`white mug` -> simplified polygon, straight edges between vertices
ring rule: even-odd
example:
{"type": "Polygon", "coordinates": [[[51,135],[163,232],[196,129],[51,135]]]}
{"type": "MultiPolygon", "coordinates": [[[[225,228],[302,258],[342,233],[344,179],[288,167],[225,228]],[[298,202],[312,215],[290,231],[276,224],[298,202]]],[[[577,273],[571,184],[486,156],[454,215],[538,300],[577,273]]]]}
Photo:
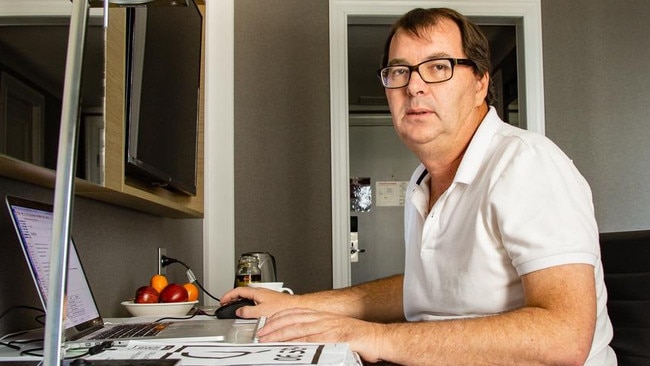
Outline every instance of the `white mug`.
{"type": "Polygon", "coordinates": [[[293,290],[289,288],[285,287],[283,287],[284,283],[282,282],[252,282],[248,284],[249,287],[260,288],[264,288],[272,290],[279,292],[286,292],[284,293],[294,294],[293,290]]]}

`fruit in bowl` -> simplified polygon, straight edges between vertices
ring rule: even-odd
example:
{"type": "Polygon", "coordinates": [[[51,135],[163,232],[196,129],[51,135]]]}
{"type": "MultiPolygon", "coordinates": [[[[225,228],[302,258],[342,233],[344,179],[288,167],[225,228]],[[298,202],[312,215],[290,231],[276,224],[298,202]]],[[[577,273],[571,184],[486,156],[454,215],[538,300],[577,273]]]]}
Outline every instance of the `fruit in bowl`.
{"type": "Polygon", "coordinates": [[[177,284],[173,283],[168,285],[160,292],[159,297],[160,302],[167,303],[184,302],[188,301],[188,292],[184,286],[177,284]]]}
{"type": "Polygon", "coordinates": [[[153,287],[159,294],[169,283],[166,277],[166,276],[160,274],[156,274],[151,277],[149,282],[149,286],[153,287]]]}
{"type": "Polygon", "coordinates": [[[198,300],[199,294],[198,288],[192,283],[186,283],[182,285],[174,283],[169,283],[165,275],[155,274],[150,279],[149,285],[142,286],[137,289],[133,301],[135,303],[169,303],[194,301],[198,300]]]}
{"type": "Polygon", "coordinates": [[[181,316],[186,314],[198,301],[199,292],[197,287],[192,283],[179,284],[173,283],[169,283],[167,279],[164,275],[157,274],[152,276],[148,284],[138,288],[132,301],[121,302],[133,316],[181,316]]]}
{"type": "Polygon", "coordinates": [[[136,303],[159,303],[159,295],[158,291],[154,288],[150,286],[140,286],[136,291],[134,301],[136,303]]]}

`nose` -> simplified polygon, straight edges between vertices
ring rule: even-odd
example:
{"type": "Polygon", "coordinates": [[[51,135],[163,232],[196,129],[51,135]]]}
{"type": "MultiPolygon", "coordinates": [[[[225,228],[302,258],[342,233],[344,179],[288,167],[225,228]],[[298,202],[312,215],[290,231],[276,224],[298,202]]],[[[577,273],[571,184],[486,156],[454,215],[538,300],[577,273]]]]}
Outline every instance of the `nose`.
{"type": "Polygon", "coordinates": [[[428,85],[422,78],[418,70],[413,70],[410,75],[409,83],[405,86],[408,94],[414,96],[418,94],[424,93],[427,89],[428,85]]]}

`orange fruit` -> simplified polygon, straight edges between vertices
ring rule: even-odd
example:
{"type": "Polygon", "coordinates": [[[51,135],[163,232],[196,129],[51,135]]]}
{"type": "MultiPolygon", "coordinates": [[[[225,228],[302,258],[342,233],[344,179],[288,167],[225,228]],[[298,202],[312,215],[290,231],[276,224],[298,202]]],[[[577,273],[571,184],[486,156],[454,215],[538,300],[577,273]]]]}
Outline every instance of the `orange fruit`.
{"type": "Polygon", "coordinates": [[[156,274],[151,277],[150,282],[150,286],[154,288],[159,293],[169,284],[167,279],[164,275],[158,274],[156,274]]]}
{"type": "Polygon", "coordinates": [[[187,290],[188,294],[188,300],[186,301],[193,301],[198,300],[199,294],[199,290],[195,284],[191,283],[186,283],[182,286],[187,290]]]}

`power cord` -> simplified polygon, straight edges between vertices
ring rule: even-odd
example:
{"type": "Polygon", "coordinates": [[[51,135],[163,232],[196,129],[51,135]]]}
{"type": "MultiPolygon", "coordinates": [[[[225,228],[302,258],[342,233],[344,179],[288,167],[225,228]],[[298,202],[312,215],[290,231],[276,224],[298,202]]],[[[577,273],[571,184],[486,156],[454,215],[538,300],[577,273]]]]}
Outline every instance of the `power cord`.
{"type": "Polygon", "coordinates": [[[40,324],[44,324],[42,320],[42,317],[44,317],[45,311],[41,308],[31,306],[23,305],[15,305],[5,310],[1,313],[0,314],[0,319],[1,319],[9,313],[18,310],[23,309],[33,310],[39,312],[41,313],[35,317],[34,320],[40,324]]]}
{"type": "Polygon", "coordinates": [[[12,343],[8,343],[3,341],[0,341],[0,346],[4,346],[16,350],[20,351],[21,349],[21,347],[13,344],[12,343]]]}
{"type": "MultiPolygon", "coordinates": [[[[22,351],[22,347],[18,344],[32,342],[30,341],[20,341],[12,340],[6,341],[7,338],[14,337],[24,334],[29,333],[29,331],[20,331],[14,333],[6,334],[0,337],[0,346],[7,347],[18,351],[22,351]]],[[[41,324],[44,323],[38,319],[43,316],[44,310],[36,307],[24,305],[16,305],[8,308],[0,313],[0,319],[4,318],[8,314],[13,311],[24,309],[37,311],[41,313],[34,318],[35,321],[41,324]]]]}
{"type": "MultiPolygon", "coordinates": [[[[114,342],[110,341],[105,341],[100,344],[90,347],[83,353],[78,355],[72,356],[68,356],[63,359],[70,360],[79,359],[86,356],[99,354],[112,347],[114,342]]],[[[19,351],[21,356],[28,355],[39,357],[43,357],[43,350],[45,350],[41,347],[39,348],[35,348],[23,350],[19,351]]]]}
{"type": "Polygon", "coordinates": [[[24,339],[17,339],[17,337],[24,335],[29,334],[38,329],[32,330],[23,330],[11,333],[6,334],[0,337],[0,346],[7,347],[19,351],[23,350],[23,345],[30,343],[41,342],[44,340],[42,338],[24,339]]]}
{"type": "MultiPolygon", "coordinates": [[[[43,349],[42,347],[23,349],[23,345],[34,342],[42,342],[44,339],[14,340],[7,339],[29,333],[31,331],[19,331],[17,332],[3,335],[0,339],[0,346],[7,347],[19,351],[20,356],[29,355],[39,357],[43,357],[43,349]]],[[[75,359],[89,355],[94,355],[100,353],[113,346],[113,342],[106,341],[92,347],[91,347],[84,353],[80,355],[65,358],[66,360],[71,359],[75,359]]],[[[37,311],[41,313],[34,319],[39,323],[43,324],[40,319],[45,316],[43,309],[35,307],[23,305],[17,305],[9,308],[0,313],[0,320],[9,313],[21,309],[25,309],[37,311]]]]}
{"type": "Polygon", "coordinates": [[[188,266],[180,260],[163,255],[161,258],[161,264],[163,268],[173,263],[178,263],[185,267],[187,270],[186,274],[188,279],[188,282],[192,283],[196,283],[199,288],[207,295],[220,303],[220,299],[216,297],[209,293],[197,279],[193,273],[189,266],[188,266]]]}

